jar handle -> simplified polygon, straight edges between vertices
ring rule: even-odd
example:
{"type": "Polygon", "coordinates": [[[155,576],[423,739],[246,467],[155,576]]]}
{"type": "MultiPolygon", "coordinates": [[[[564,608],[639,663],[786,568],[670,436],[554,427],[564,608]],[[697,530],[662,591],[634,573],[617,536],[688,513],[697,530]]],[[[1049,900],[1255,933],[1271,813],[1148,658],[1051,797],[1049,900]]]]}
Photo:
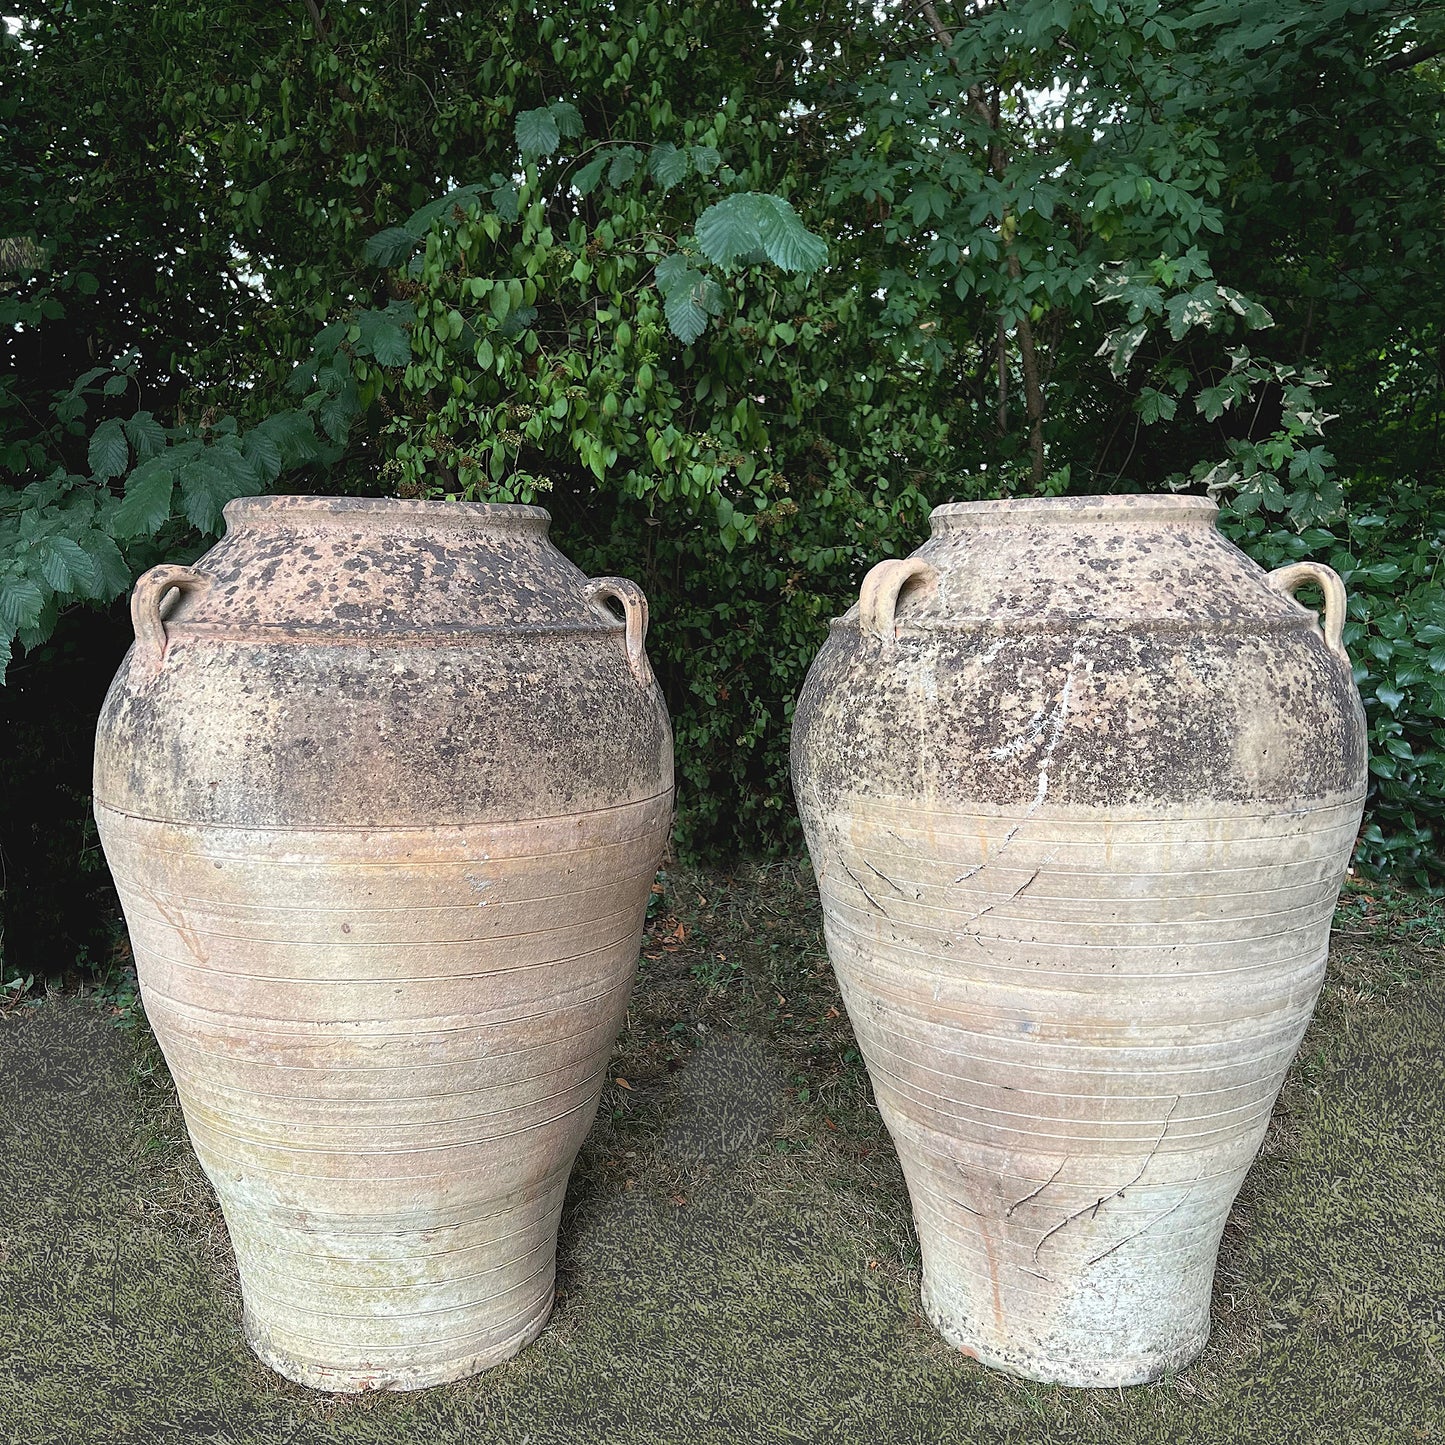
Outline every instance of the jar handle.
{"type": "Polygon", "coordinates": [[[895,620],[896,607],[901,591],[908,582],[915,579],[936,580],[936,569],[920,558],[886,559],[875,565],[865,577],[860,590],[859,607],[860,630],[881,640],[886,650],[892,647],[896,639],[895,620]]]}
{"type": "Polygon", "coordinates": [[[615,616],[606,605],[609,599],[617,601],[623,608],[626,626],[625,641],[628,665],[639,684],[644,687],[652,686],[654,678],[645,650],[645,642],[649,620],[649,604],[640,587],[628,579],[617,577],[599,577],[589,581],[587,594],[589,599],[605,613],[609,620],[616,621],[615,616]]]}
{"type": "Polygon", "coordinates": [[[1318,585],[1324,595],[1325,613],[1323,624],[1323,636],[1328,648],[1349,666],[1349,657],[1343,642],[1343,632],[1346,615],[1347,595],[1343,581],[1333,569],[1321,563],[1303,561],[1278,568],[1267,574],[1268,585],[1275,591],[1293,599],[1298,588],[1310,582],[1318,585]]]}
{"type": "Polygon", "coordinates": [[[210,587],[213,578],[189,566],[163,564],[150,569],[139,578],[131,595],[130,610],[139,654],[154,671],[159,672],[167,659],[170,642],[160,611],[163,602],[171,591],[199,593],[210,587]]]}

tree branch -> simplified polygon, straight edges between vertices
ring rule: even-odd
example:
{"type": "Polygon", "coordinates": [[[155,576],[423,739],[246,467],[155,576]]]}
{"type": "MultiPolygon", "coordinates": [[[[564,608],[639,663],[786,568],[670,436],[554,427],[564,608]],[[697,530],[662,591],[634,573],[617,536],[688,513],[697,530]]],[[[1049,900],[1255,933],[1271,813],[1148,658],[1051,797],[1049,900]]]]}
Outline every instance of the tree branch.
{"type": "Polygon", "coordinates": [[[334,51],[335,47],[325,23],[320,7],[316,0],[305,0],[306,7],[312,19],[318,38],[334,51]]]}
{"type": "Polygon", "coordinates": [[[1445,52],[1445,39],[1418,46],[1386,62],[1383,68],[1388,73],[1411,68],[1428,60],[1435,58],[1445,52]]]}

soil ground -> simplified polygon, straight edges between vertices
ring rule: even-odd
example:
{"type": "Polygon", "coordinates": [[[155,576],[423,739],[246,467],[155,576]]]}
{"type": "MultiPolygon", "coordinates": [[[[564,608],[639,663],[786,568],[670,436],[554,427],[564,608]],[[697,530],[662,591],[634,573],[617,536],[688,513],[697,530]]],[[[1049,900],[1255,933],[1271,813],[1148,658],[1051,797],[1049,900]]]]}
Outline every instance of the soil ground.
{"type": "Polygon", "coordinates": [[[459,1384],[411,1394],[327,1396],[287,1383],[252,1358],[241,1335],[239,1291],[218,1209],[188,1145],[173,1089],[122,969],[89,995],[42,997],[0,1015],[0,1445],[333,1445],[551,1445],[817,1441],[1138,1445],[1181,1441],[1388,1445],[1445,1438],[1445,907],[1403,892],[1352,886],[1341,901],[1328,985],[1226,1233],[1215,1284],[1212,1342],[1196,1364],[1147,1387],[1084,1392],[1014,1380],[950,1351],[919,1311],[919,1259],[902,1180],[823,954],[817,898],[806,870],[782,863],[732,874],[674,874],[656,897],[633,1001],[595,1126],[575,1170],[560,1233],[558,1309],[540,1339],[512,1362],[459,1384]]]}

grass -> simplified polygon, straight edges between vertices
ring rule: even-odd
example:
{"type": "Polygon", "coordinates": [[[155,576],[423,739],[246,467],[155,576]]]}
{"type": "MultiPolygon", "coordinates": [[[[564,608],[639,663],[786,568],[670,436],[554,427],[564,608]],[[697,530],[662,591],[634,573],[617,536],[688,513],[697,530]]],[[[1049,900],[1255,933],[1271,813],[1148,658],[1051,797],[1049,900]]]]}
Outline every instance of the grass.
{"type": "Polygon", "coordinates": [[[90,997],[49,997],[0,1017],[0,1445],[213,1441],[223,1445],[379,1445],[829,1441],[1144,1445],[1148,1442],[1413,1442],[1445,1439],[1445,907],[1391,888],[1351,885],[1342,900],[1327,987],[1225,1236],[1214,1294],[1214,1338],[1194,1367],[1151,1385],[1118,1391],[1074,1391],[1013,1380],[951,1352],[921,1317],[917,1252],[902,1180],[827,964],[811,878],[790,863],[721,874],[674,873],[655,899],[633,999],[595,1125],[575,1169],[560,1234],[558,1310],[539,1340],[511,1363],[455,1385],[409,1395],[323,1396],[287,1383],[254,1361],[241,1338],[239,1292],[218,1210],[192,1155],[163,1063],[118,970],[90,997]]]}

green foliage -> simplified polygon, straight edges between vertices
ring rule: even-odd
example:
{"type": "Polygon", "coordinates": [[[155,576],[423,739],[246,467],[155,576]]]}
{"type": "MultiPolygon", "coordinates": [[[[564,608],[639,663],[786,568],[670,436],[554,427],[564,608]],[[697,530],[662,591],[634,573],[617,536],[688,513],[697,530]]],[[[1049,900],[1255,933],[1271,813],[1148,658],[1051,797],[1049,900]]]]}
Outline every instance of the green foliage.
{"type": "MultiPolygon", "coordinates": [[[[278,412],[243,433],[232,416],[205,425],[165,427],[148,411],[103,419],[86,438],[84,422],[102,375],[110,379],[125,373],[97,367],[51,403],[52,424],[30,442],[30,454],[52,457],[56,465],[43,478],[0,489],[0,664],[8,664],[16,642],[30,650],[49,640],[61,608],[76,603],[105,604],[128,592],[137,572],[154,561],[189,530],[202,536],[219,535],[226,501],[266,490],[288,469],[320,455],[309,419],[298,411],[278,412]],[[88,474],[68,471],[66,463],[83,444],[88,474]]],[[[119,390],[101,385],[101,398],[119,390]]]]}
{"type": "Polygon", "coordinates": [[[35,647],[67,604],[107,606],[150,561],[196,552],[230,497],[269,488],[545,501],[567,551],[592,572],[638,575],[654,603],[650,648],[676,721],[685,847],[791,847],[786,751],[790,709],[812,655],[872,561],[916,546],[936,502],[1016,493],[1187,488],[1217,495],[1259,560],[1349,553],[1354,654],[1367,671],[1376,782],[1365,860],[1422,874],[1439,867],[1438,695],[1424,629],[1440,625],[1419,552],[1439,528],[1440,324],[1445,312],[1438,15],[1383,0],[1012,0],[1007,6],[767,6],[585,1],[562,15],[527,7],[325,7],[311,25],[267,6],[120,7],[77,0],[63,8],[23,5],[0,50],[0,342],[14,363],[0,379],[0,640],[35,647]]]}
{"type": "Polygon", "coordinates": [[[1301,533],[1270,525],[1255,514],[1240,519],[1234,527],[1235,539],[1267,567],[1305,559],[1323,561],[1340,573],[1350,594],[1345,636],[1369,723],[1371,801],[1356,862],[1373,874],[1395,873],[1422,886],[1445,875],[1445,590],[1440,569],[1445,552],[1445,517],[1437,496],[1406,487],[1347,514],[1329,528],[1309,528],[1301,533]]]}

